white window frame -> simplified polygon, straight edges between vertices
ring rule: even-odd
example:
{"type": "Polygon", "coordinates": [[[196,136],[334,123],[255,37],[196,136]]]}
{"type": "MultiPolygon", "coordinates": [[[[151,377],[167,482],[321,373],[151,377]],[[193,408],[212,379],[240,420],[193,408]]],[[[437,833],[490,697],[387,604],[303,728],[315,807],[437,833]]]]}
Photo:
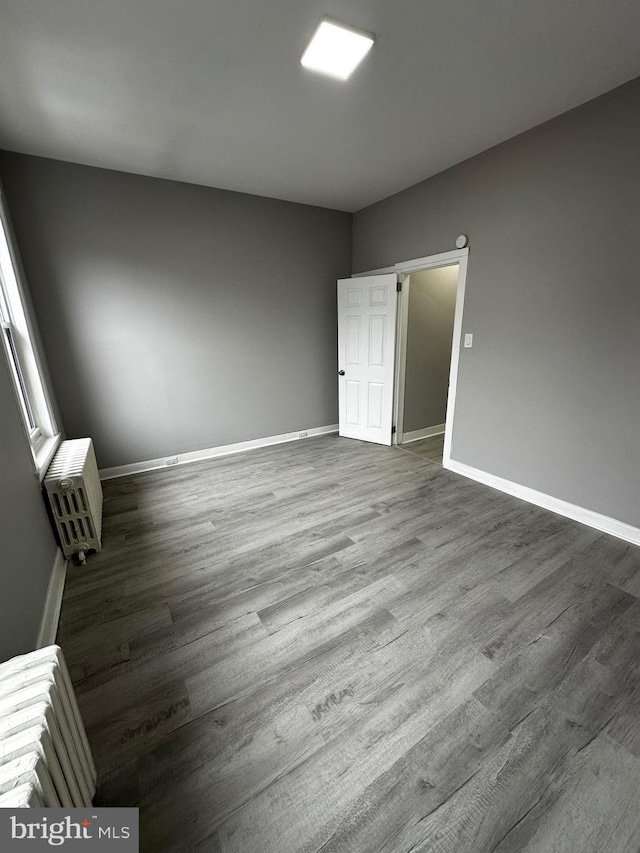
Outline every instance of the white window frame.
{"type": "Polygon", "coordinates": [[[60,442],[60,438],[35,341],[35,336],[21,279],[20,267],[12,240],[3,194],[0,187],[0,337],[12,379],[17,403],[33,458],[36,473],[41,480],[60,442]]]}

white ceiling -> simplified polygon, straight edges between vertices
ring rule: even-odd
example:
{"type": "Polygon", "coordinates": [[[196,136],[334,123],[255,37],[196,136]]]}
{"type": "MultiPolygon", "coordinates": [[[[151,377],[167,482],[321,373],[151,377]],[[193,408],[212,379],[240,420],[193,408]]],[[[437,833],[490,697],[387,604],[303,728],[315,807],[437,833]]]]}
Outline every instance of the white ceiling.
{"type": "Polygon", "coordinates": [[[640,2],[636,0],[320,0],[2,0],[0,7],[0,147],[54,158],[354,211],[398,191],[640,75],[640,2]],[[300,66],[299,58],[320,17],[325,14],[376,34],[376,45],[346,84],[314,74],[300,66]]]}

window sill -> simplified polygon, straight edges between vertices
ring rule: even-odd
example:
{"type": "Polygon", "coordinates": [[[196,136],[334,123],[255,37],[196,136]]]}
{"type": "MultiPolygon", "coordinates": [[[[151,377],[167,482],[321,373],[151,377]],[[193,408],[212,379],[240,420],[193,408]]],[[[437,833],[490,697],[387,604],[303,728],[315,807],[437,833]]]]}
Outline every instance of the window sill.
{"type": "Polygon", "coordinates": [[[61,434],[46,438],[39,446],[37,451],[34,454],[36,469],[36,473],[40,482],[43,480],[52,459],[61,442],[61,434]]]}

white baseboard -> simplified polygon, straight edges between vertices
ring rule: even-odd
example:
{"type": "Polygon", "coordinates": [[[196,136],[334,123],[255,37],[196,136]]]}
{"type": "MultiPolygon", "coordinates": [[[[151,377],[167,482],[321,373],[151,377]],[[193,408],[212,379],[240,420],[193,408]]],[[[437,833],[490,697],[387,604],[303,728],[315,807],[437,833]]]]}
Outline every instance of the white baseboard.
{"type": "Polygon", "coordinates": [[[402,440],[402,444],[404,444],[430,437],[443,434],[444,434],[446,425],[445,423],[422,429],[403,433],[402,440]]]}
{"type": "Polygon", "coordinates": [[[286,433],[227,445],[208,448],[167,457],[103,469],[99,472],[101,481],[138,473],[175,467],[186,464],[206,460],[259,448],[338,432],[338,424],[286,433]],[[167,458],[177,460],[167,464],[167,458]]]}
{"type": "Polygon", "coordinates": [[[443,464],[447,469],[513,496],[581,523],[636,545],[640,545],[640,529],[626,523],[540,492],[530,488],[488,473],[451,459],[445,460],[443,464]]]}
{"type": "Polygon", "coordinates": [[[36,646],[37,649],[54,644],[56,637],[66,577],[68,561],[58,548],[51,573],[36,646]]]}

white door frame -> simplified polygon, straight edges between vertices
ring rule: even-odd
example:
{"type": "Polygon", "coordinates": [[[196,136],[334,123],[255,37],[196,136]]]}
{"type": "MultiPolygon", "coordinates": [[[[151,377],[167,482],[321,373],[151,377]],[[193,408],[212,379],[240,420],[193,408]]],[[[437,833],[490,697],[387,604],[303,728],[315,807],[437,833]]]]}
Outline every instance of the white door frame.
{"type": "MultiPolygon", "coordinates": [[[[463,248],[397,263],[393,266],[354,275],[356,277],[394,272],[398,273],[401,283],[413,272],[457,264],[459,268],[455,307],[451,359],[444,442],[443,466],[448,468],[451,460],[451,446],[455,411],[456,393],[462,333],[462,327],[469,247],[463,248]]],[[[403,287],[398,296],[400,300],[397,313],[396,367],[394,405],[394,423],[396,427],[394,438],[394,445],[401,441],[404,410],[404,397],[406,370],[406,353],[407,341],[409,289],[403,287]]]]}
{"type": "Polygon", "coordinates": [[[339,396],[339,435],[389,446],[393,444],[394,434],[397,330],[397,272],[387,274],[338,280],[338,338],[339,396]]]}

